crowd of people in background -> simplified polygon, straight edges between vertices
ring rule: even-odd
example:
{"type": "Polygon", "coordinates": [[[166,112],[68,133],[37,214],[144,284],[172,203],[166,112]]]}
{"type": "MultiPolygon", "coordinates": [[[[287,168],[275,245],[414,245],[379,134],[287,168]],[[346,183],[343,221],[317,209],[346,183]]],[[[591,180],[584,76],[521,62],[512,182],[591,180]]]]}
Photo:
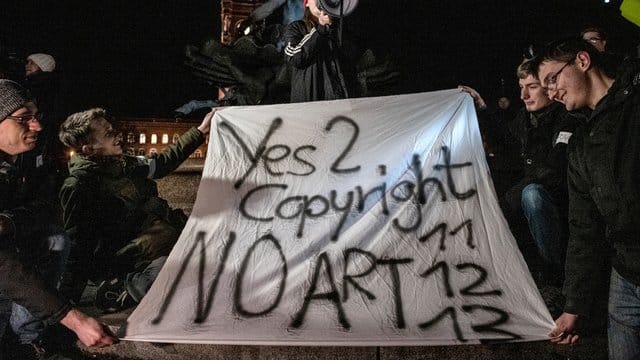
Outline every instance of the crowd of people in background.
{"type": "MultiPolygon", "coordinates": [[[[496,110],[490,111],[484,98],[473,87],[459,86],[475,101],[485,152],[501,208],[540,288],[555,290],[547,304],[557,324],[550,336],[555,343],[573,344],[607,312],[610,358],[629,359],[640,356],[640,127],[640,63],[632,56],[622,59],[608,52],[606,32],[598,28],[586,28],[578,36],[549,44],[539,51],[531,51],[515,71],[524,107],[516,112],[508,96],[498,97],[496,110]],[[608,307],[596,301],[609,288],[608,307]]],[[[145,159],[123,154],[121,137],[104,109],[97,108],[65,115],[58,108],[59,85],[54,57],[38,52],[26,57],[23,83],[0,79],[0,267],[0,336],[14,333],[16,342],[41,355],[49,351],[47,337],[67,327],[87,346],[105,346],[117,341],[105,326],[75,308],[89,281],[99,285],[93,303],[107,313],[137,305],[157,275],[185,223],[186,217],[160,197],[154,179],[171,173],[202,143],[209,132],[213,111],[160,155],[145,159]],[[77,154],[67,164],[62,151],[65,145],[77,154]]],[[[271,0],[254,12],[245,25],[262,20],[276,8],[285,6],[287,11],[277,43],[287,63],[292,66],[291,102],[340,99],[359,96],[349,39],[336,31],[337,18],[320,9],[316,0],[304,0],[304,15],[299,2],[271,0]]],[[[0,77],[6,77],[7,70],[0,68],[0,77]]]]}

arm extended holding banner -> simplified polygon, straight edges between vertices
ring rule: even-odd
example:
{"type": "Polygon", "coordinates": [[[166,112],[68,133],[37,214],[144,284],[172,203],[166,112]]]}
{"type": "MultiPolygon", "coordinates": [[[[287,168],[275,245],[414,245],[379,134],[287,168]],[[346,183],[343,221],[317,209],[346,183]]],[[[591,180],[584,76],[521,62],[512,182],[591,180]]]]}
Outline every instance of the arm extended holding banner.
{"type": "Polygon", "coordinates": [[[474,102],[475,105],[478,110],[483,110],[487,108],[486,102],[484,100],[478,92],[474,89],[468,86],[460,85],[457,87],[463,92],[465,92],[469,94],[473,98],[474,102]]]}

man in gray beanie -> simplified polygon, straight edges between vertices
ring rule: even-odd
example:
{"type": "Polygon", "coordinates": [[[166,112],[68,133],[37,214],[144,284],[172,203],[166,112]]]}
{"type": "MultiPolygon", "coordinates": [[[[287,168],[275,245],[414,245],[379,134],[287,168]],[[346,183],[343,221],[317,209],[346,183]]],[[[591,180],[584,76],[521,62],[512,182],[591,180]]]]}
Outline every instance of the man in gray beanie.
{"type": "MultiPolygon", "coordinates": [[[[58,279],[45,279],[48,274],[47,263],[65,258],[64,249],[69,247],[59,242],[64,236],[47,236],[46,229],[51,217],[50,208],[46,202],[34,196],[37,192],[33,185],[39,181],[29,181],[16,164],[19,157],[34,148],[41,128],[36,108],[26,92],[19,84],[8,80],[0,80],[0,302],[12,302],[11,319],[12,328],[17,323],[28,321],[29,316],[39,319],[34,325],[51,325],[59,323],[72,330],[86,346],[105,346],[113,343],[114,339],[106,333],[103,325],[73,307],[69,301],[60,296],[53,286],[58,279]]],[[[4,333],[8,318],[6,312],[0,315],[0,336],[4,333]]],[[[38,353],[43,349],[37,345],[40,338],[34,338],[32,344],[38,353]]],[[[62,269],[58,268],[56,272],[60,273],[62,269]]],[[[0,360],[4,356],[0,353],[0,360]]]]}

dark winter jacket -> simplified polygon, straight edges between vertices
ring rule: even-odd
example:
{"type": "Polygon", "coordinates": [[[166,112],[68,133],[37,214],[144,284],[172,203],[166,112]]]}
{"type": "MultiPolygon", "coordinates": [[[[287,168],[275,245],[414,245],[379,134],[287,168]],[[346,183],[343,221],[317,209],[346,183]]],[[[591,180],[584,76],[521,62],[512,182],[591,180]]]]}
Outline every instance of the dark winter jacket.
{"type": "MultiPolygon", "coordinates": [[[[166,201],[158,196],[157,185],[152,179],[162,178],[174,170],[204,142],[204,136],[197,128],[192,128],[160,154],[151,158],[128,156],[106,159],[95,160],[80,156],[73,157],[69,164],[69,176],[65,181],[60,192],[60,198],[64,212],[64,226],[73,242],[66,270],[61,281],[61,291],[73,300],[79,299],[88,279],[99,280],[118,274],[121,259],[116,259],[116,254],[142,232],[152,226],[157,219],[173,227],[179,234],[184,224],[182,218],[171,209],[166,201]]],[[[169,247],[160,255],[168,255],[169,247]]]]}
{"type": "Polygon", "coordinates": [[[528,112],[524,108],[509,125],[507,147],[518,153],[520,161],[512,163],[512,168],[519,168],[521,175],[520,179],[506,191],[501,204],[507,218],[514,220],[521,211],[521,194],[525,186],[534,183],[542,185],[554,198],[562,213],[566,213],[568,198],[566,187],[567,149],[567,144],[581,121],[567,112],[562,104],[554,103],[539,111],[535,112],[528,112]]]}
{"type": "Polygon", "coordinates": [[[358,51],[344,36],[342,45],[338,45],[336,25],[327,26],[319,25],[308,31],[304,21],[297,21],[288,25],[285,34],[285,58],[291,69],[291,103],[300,102],[352,98],[358,96],[358,87],[354,60],[358,51]]]}
{"type": "Polygon", "coordinates": [[[60,320],[70,310],[70,304],[53,289],[49,288],[34,271],[34,261],[44,249],[44,233],[53,218],[55,191],[49,186],[53,184],[47,175],[42,158],[30,153],[19,155],[15,164],[4,161],[0,163],[0,216],[9,217],[15,225],[14,234],[9,237],[0,238],[0,294],[25,307],[35,316],[51,324],[60,320]]]}
{"type": "Polygon", "coordinates": [[[621,276],[635,285],[640,287],[640,63],[634,59],[626,62],[621,66],[615,81],[605,97],[601,99],[587,120],[586,124],[574,137],[570,145],[568,176],[570,202],[569,207],[569,217],[570,235],[566,263],[565,293],[567,297],[565,312],[577,314],[587,314],[596,291],[602,286],[605,275],[601,269],[609,260],[607,255],[613,250],[612,265],[621,276]]]}
{"type": "Polygon", "coordinates": [[[560,103],[554,103],[539,111],[533,112],[521,111],[511,124],[510,131],[519,146],[519,153],[525,182],[541,184],[556,194],[566,193],[567,147],[569,140],[580,124],[580,120],[568,113],[560,103]]]}

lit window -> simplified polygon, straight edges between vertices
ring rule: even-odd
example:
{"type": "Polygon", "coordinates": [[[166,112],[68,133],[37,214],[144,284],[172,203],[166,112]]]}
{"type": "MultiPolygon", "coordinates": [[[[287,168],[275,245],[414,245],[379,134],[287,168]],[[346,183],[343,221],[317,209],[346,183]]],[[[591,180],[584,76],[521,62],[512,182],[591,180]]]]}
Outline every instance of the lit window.
{"type": "Polygon", "coordinates": [[[146,155],[146,151],[145,148],[139,148],[138,151],[138,156],[144,156],[146,155]]]}
{"type": "Polygon", "coordinates": [[[151,137],[151,144],[157,144],[157,134],[152,134],[151,137]]]}
{"type": "Polygon", "coordinates": [[[162,144],[168,144],[169,138],[168,134],[163,134],[162,137],[162,144]]]}
{"type": "Polygon", "coordinates": [[[132,144],[135,142],[135,136],[133,132],[129,132],[127,135],[127,143],[132,144]]]}
{"type": "Polygon", "coordinates": [[[173,136],[172,143],[174,143],[174,144],[178,142],[179,136],[180,138],[179,134],[174,134],[173,136]]]}
{"type": "Polygon", "coordinates": [[[140,144],[145,144],[146,142],[146,135],[145,133],[141,133],[139,137],[139,140],[140,144]]]}

